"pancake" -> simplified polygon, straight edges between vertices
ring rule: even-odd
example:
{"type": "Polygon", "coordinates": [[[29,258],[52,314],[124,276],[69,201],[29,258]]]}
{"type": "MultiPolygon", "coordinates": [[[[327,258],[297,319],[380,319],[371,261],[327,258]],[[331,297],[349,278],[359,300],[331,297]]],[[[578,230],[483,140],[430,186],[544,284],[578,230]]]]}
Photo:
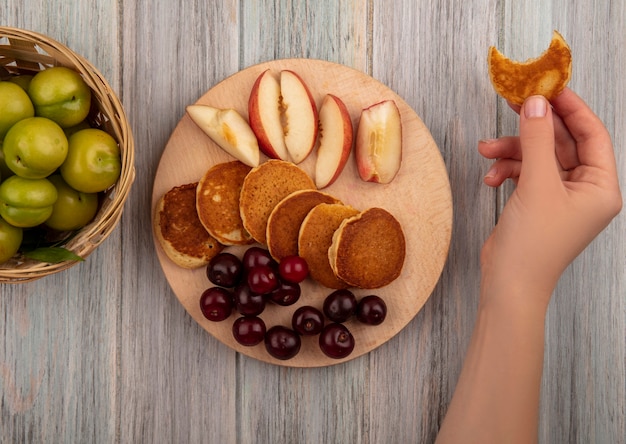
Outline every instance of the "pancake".
{"type": "Polygon", "coordinates": [[[287,196],[276,205],[270,214],[268,221],[266,233],[266,237],[268,249],[271,255],[278,261],[287,256],[298,254],[298,239],[300,227],[304,219],[312,208],[321,203],[341,203],[338,199],[328,194],[315,190],[299,190],[287,196]]]}
{"type": "Polygon", "coordinates": [[[197,268],[207,265],[211,259],[223,249],[222,245],[208,233],[198,218],[196,210],[196,193],[197,183],[192,183],[172,188],[159,199],[155,211],[153,226],[156,237],[164,252],[171,261],[183,268],[197,268]]]}
{"type": "Polygon", "coordinates": [[[266,245],[266,238],[267,222],[274,207],[284,198],[295,191],[307,189],[315,189],[315,185],[312,179],[302,170],[291,162],[274,159],[270,159],[250,171],[244,180],[240,195],[240,214],[245,228],[257,242],[266,245]]]}
{"type": "Polygon", "coordinates": [[[199,219],[209,234],[219,241],[222,245],[244,245],[254,242],[251,236],[244,228],[239,209],[239,200],[241,188],[246,176],[252,168],[239,161],[232,161],[215,165],[207,171],[198,184],[196,195],[196,207],[199,219]]]}
{"type": "Polygon", "coordinates": [[[373,289],[382,287],[390,283],[400,275],[405,257],[405,239],[401,226],[392,214],[381,208],[371,208],[354,217],[344,220],[334,234],[331,246],[329,250],[329,260],[332,268],[337,277],[352,286],[367,289],[373,289]]]}
{"type": "Polygon", "coordinates": [[[298,240],[298,254],[306,260],[311,278],[328,288],[337,289],[347,288],[351,286],[336,276],[331,267],[329,260],[329,249],[332,243],[333,234],[345,219],[358,215],[359,211],[349,206],[341,204],[319,204],[312,209],[304,219],[300,228],[298,240]]]}
{"type": "Polygon", "coordinates": [[[524,62],[519,62],[508,59],[493,46],[489,48],[488,61],[490,80],[496,92],[505,99],[513,104],[522,105],[525,99],[533,95],[541,95],[551,100],[561,93],[571,78],[572,68],[572,60],[570,48],[562,35],[554,30],[551,42],[547,50],[538,58],[530,59],[524,62]]]}

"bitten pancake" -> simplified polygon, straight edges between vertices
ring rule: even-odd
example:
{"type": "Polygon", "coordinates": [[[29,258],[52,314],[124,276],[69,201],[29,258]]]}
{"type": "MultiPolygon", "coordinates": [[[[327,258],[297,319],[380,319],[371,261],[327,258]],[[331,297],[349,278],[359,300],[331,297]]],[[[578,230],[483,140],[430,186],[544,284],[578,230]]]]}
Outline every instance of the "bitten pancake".
{"type": "Polygon", "coordinates": [[[176,264],[185,268],[197,268],[207,265],[212,257],[218,254],[224,247],[208,233],[199,220],[196,210],[196,193],[197,183],[191,183],[173,188],[164,194],[157,203],[153,228],[157,239],[168,257],[176,264]]]}
{"type": "Polygon", "coordinates": [[[309,268],[310,276],[319,283],[329,288],[337,289],[348,288],[348,284],[342,280],[337,278],[330,265],[328,252],[332,242],[334,232],[341,224],[343,220],[359,214],[358,210],[349,206],[341,204],[319,204],[309,212],[303,221],[300,229],[298,241],[299,255],[305,259],[309,268]]]}
{"type": "Polygon", "coordinates": [[[550,46],[540,57],[521,62],[512,61],[506,57],[493,46],[489,48],[488,61],[490,80],[496,92],[511,103],[521,105],[527,97],[534,95],[541,95],[551,100],[561,93],[571,78],[572,66],[571,51],[566,41],[558,32],[554,31],[550,46]]]}
{"type": "Polygon", "coordinates": [[[266,235],[267,223],[270,213],[279,202],[294,191],[306,189],[315,189],[315,185],[312,179],[302,170],[291,162],[272,159],[252,169],[243,182],[240,197],[240,213],[244,226],[254,239],[262,244],[266,244],[266,235]]]}
{"type": "Polygon", "coordinates": [[[329,250],[329,260],[334,273],[341,279],[352,286],[368,289],[380,288],[390,283],[400,275],[405,257],[405,239],[401,226],[392,214],[382,208],[371,208],[354,217],[344,220],[334,234],[331,246],[329,250]]]}
{"type": "Polygon", "coordinates": [[[269,253],[278,261],[287,256],[298,254],[298,238],[301,224],[304,219],[312,208],[319,204],[324,203],[330,204],[337,203],[341,203],[338,199],[328,194],[315,190],[299,190],[287,196],[277,204],[270,214],[268,220],[266,236],[269,253]]]}
{"type": "Polygon", "coordinates": [[[253,241],[252,237],[245,229],[240,215],[239,204],[240,191],[244,180],[252,168],[239,161],[232,161],[215,165],[207,171],[198,184],[196,195],[196,206],[199,219],[207,231],[223,245],[237,245],[248,244],[253,241]]]}

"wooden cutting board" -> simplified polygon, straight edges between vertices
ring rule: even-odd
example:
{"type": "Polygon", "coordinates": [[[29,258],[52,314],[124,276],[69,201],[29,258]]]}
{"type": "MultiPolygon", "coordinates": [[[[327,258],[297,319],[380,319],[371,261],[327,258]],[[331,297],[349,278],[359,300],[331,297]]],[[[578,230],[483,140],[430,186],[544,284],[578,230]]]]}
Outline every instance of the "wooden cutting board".
{"type": "MultiPolygon", "coordinates": [[[[403,155],[401,169],[393,181],[385,185],[364,182],[359,178],[353,154],[338,181],[323,190],[360,210],[376,206],[388,210],[399,220],[406,238],[406,260],[399,278],[386,287],[375,290],[353,289],[357,299],[368,294],[377,294],[385,300],[388,308],[387,320],[379,326],[365,326],[352,319],[345,324],[354,335],[356,343],[353,353],[342,360],[329,359],[319,349],[316,337],[303,337],[301,352],[288,361],[277,360],[269,355],[262,344],[252,347],[241,346],[232,338],[232,324],[237,315],[218,323],[206,320],[200,311],[199,298],[203,291],[212,285],[207,279],[205,269],[188,270],[178,267],[167,258],[156,241],[156,249],[164,274],[180,302],[195,321],[216,338],[236,351],[268,363],[297,367],[316,367],[330,365],[358,357],[385,343],[409,323],[428,299],[439,278],[446,260],[450,242],[452,225],[452,200],[447,171],[440,152],[429,131],[418,116],[404,100],[383,84],[362,72],[331,62],[307,59],[284,59],[254,65],[231,76],[207,91],[196,103],[221,108],[233,108],[247,118],[247,104],[252,85],[259,74],[268,68],[277,74],[281,69],[291,69],[300,75],[310,88],[319,107],[325,94],[332,92],[344,101],[351,115],[355,134],[361,110],[385,99],[393,99],[401,111],[403,134],[403,155]]],[[[154,181],[152,200],[152,218],[158,198],[175,186],[198,181],[212,165],[234,159],[214,144],[186,114],[178,123],[163,152],[154,181]]],[[[279,324],[290,326],[292,313],[301,305],[312,305],[321,308],[323,300],[332,290],[320,286],[309,279],[302,284],[302,296],[296,305],[281,307],[270,304],[261,315],[268,327],[279,324]]],[[[313,177],[315,156],[314,152],[299,166],[313,177]]],[[[245,247],[229,247],[228,251],[241,255],[245,247]]]]}

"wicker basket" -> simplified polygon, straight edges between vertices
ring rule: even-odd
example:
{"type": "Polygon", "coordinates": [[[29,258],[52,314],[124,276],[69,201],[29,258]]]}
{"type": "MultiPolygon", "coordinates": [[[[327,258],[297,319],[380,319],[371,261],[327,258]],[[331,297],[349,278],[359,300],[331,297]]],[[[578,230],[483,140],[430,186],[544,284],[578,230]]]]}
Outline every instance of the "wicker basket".
{"type": "MultiPolygon", "coordinates": [[[[52,66],[66,66],[79,72],[92,90],[92,109],[88,118],[91,125],[107,132],[119,143],[122,167],[120,178],[116,184],[104,193],[104,198],[96,216],[92,222],[78,231],[64,247],[85,259],[114,230],[121,217],[123,208],[135,176],[134,161],[134,144],[129,124],[121,104],[107,82],[93,65],[64,45],[38,33],[7,27],[0,27],[0,78],[10,74],[32,74],[52,66]]],[[[14,258],[0,265],[0,282],[11,283],[21,283],[31,281],[66,269],[78,263],[77,261],[67,261],[51,264],[24,258],[18,253],[14,258]]]]}

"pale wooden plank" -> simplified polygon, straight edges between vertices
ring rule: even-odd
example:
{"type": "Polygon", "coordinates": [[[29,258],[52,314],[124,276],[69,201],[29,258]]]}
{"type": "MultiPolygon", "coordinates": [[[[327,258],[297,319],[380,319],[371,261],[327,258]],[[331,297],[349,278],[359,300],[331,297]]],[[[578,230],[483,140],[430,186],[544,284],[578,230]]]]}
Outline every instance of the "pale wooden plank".
{"type": "Polygon", "coordinates": [[[235,409],[236,380],[235,353],[211,337],[188,316],[165,281],[155,254],[150,225],[150,207],[153,179],[161,153],[174,127],[185,111],[185,106],[196,101],[207,89],[238,70],[238,2],[183,2],[175,8],[162,2],[125,2],[122,16],[123,72],[123,100],[135,131],[138,172],[134,191],[126,210],[123,231],[125,257],[120,334],[120,379],[119,434],[121,442],[235,442],[237,417],[235,409]]]}
{"type": "MultiPolygon", "coordinates": [[[[0,392],[2,396],[0,442],[111,441],[115,438],[117,401],[116,380],[117,357],[116,352],[121,266],[121,233],[117,229],[86,262],[60,274],[31,283],[16,286],[1,285],[0,312],[3,318],[0,345],[0,392]]],[[[40,32],[69,46],[92,62],[109,81],[114,89],[120,86],[116,64],[119,54],[115,7],[98,2],[76,1],[53,1],[28,4],[21,1],[8,0],[0,5],[0,22],[4,25],[24,28],[40,32]],[[64,11],[63,19],[49,20],[60,10],[64,11]]]]}
{"type": "Polygon", "coordinates": [[[3,330],[6,337],[0,359],[0,383],[3,395],[3,427],[0,433],[3,442],[24,442],[30,439],[42,442],[75,439],[91,441],[96,438],[111,439],[115,436],[116,391],[115,387],[117,306],[116,295],[120,293],[116,275],[100,274],[102,261],[119,259],[106,256],[107,252],[97,251],[86,263],[60,275],[47,278],[40,282],[16,287],[3,286],[0,302],[6,320],[3,330]]]}
{"type": "MultiPolygon", "coordinates": [[[[431,442],[453,390],[475,314],[479,249],[495,218],[495,194],[479,183],[488,164],[474,150],[478,138],[516,132],[516,117],[491,93],[483,63],[487,45],[499,42],[514,57],[529,57],[544,49],[553,27],[564,31],[576,55],[572,85],[602,117],[614,137],[622,182],[626,181],[624,146],[624,83],[620,76],[626,38],[621,28],[626,18],[624,3],[568,1],[441,4],[400,2],[392,8],[365,10],[365,2],[263,2],[229,3],[183,2],[178,10],[155,2],[125,2],[120,14],[116,2],[7,1],[0,5],[0,23],[42,31],[70,44],[99,67],[123,100],[135,132],[138,176],[121,227],[87,262],[60,275],[27,286],[1,286],[0,390],[2,398],[0,441],[177,442],[431,442]],[[267,59],[298,56],[325,58],[371,73],[408,100],[434,134],[450,171],[456,213],[450,259],[432,299],[402,333],[366,357],[330,368],[309,370],[277,368],[237,355],[195,325],[168,288],[155,257],[148,223],[152,176],[167,138],[187,105],[216,82],[242,68],[267,59]],[[618,51],[598,51],[613,42],[618,51]]],[[[541,442],[619,442],[626,433],[624,372],[625,282],[625,217],[623,213],[565,273],[549,312],[542,404],[541,442]]]]}
{"type": "Polygon", "coordinates": [[[268,60],[294,57],[317,58],[346,65],[366,72],[369,61],[367,34],[368,2],[357,2],[325,0],[316,2],[273,0],[264,0],[253,2],[243,2],[243,13],[241,34],[242,38],[241,51],[243,65],[246,66],[268,60]]]}
{"type": "MultiPolygon", "coordinates": [[[[241,356],[238,360],[238,406],[239,440],[245,442],[369,442],[369,405],[368,360],[367,356],[336,366],[317,369],[297,369],[272,366],[241,356]]],[[[328,60],[367,72],[367,12],[365,2],[334,1],[306,2],[262,1],[246,3],[242,18],[242,63],[244,67],[270,59],[302,57],[328,60]]]]}
{"type": "MultiPolygon", "coordinates": [[[[621,442],[626,434],[624,415],[626,393],[624,376],[625,349],[624,345],[626,278],[624,213],[621,214],[566,271],[555,292],[547,317],[545,363],[542,387],[540,423],[540,442],[588,443],[621,442]]],[[[502,43],[509,56],[519,60],[537,56],[547,48],[553,28],[559,30],[571,46],[573,59],[573,72],[570,87],[584,98],[605,123],[613,137],[622,184],[626,175],[626,160],[620,147],[624,145],[624,83],[619,72],[625,61],[622,48],[625,39],[621,25],[626,18],[624,4],[555,0],[550,2],[507,2],[503,28],[507,30],[502,43]],[[621,48],[617,51],[605,51],[605,48],[621,48]]],[[[518,117],[503,105],[501,116],[501,134],[516,134],[518,117]]],[[[503,201],[513,188],[508,184],[502,193],[503,201]]]]}
{"type": "Polygon", "coordinates": [[[372,367],[370,380],[386,388],[372,391],[370,418],[372,442],[433,442],[453,391],[473,325],[479,286],[479,251],[492,226],[495,209],[494,192],[481,185],[485,163],[476,151],[477,140],[495,135],[496,110],[495,101],[490,89],[485,60],[488,45],[496,36],[495,24],[480,18],[496,13],[496,2],[414,2],[404,1],[395,3],[393,10],[376,2],[373,15],[373,75],[404,96],[429,127],[440,149],[449,171],[453,200],[455,204],[452,242],[447,264],[438,286],[423,310],[390,347],[382,348],[371,356],[372,367]]]}

